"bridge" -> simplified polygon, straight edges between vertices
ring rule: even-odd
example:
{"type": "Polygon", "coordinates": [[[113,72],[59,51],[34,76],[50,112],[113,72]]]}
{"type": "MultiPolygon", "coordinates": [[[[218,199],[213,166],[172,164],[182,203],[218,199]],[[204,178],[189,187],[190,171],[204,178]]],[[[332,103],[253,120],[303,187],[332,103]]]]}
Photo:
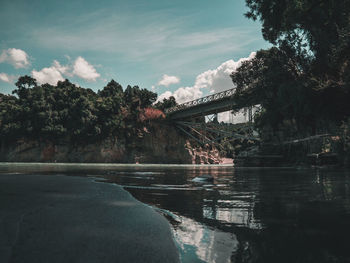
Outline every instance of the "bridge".
{"type": "Polygon", "coordinates": [[[175,106],[171,108],[166,110],[166,113],[170,119],[175,120],[179,120],[188,118],[192,118],[214,114],[231,110],[235,104],[232,98],[236,89],[230,89],[225,91],[217,93],[204,97],[181,104],[175,106]]]}
{"type": "Polygon", "coordinates": [[[234,99],[235,88],[213,94],[194,100],[180,104],[166,110],[165,112],[168,118],[173,121],[180,130],[201,144],[220,144],[220,141],[225,138],[230,140],[239,139],[244,140],[244,139],[256,141],[260,139],[254,134],[252,122],[253,120],[253,114],[252,107],[247,107],[248,115],[248,122],[234,125],[228,125],[217,123],[217,114],[223,112],[229,111],[237,108],[237,105],[234,99]]]}

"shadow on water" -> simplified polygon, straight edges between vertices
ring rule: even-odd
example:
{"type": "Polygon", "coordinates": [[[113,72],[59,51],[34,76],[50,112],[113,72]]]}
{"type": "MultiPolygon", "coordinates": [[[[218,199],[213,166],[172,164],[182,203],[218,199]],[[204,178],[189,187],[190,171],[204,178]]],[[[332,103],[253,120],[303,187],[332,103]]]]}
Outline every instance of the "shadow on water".
{"type": "MultiPolygon", "coordinates": [[[[34,172],[98,177],[104,181],[121,185],[139,200],[154,207],[167,218],[173,227],[173,233],[181,252],[183,262],[329,262],[350,262],[350,172],[345,170],[323,170],[265,169],[235,169],[231,167],[152,166],[84,166],[44,166],[36,167],[34,172]],[[195,180],[204,175],[208,175],[206,180],[195,180]]],[[[1,171],[9,173],[13,170],[0,167],[1,171]]],[[[23,172],[28,173],[28,168],[23,167],[23,172]]],[[[16,171],[22,172],[17,166],[16,171]]]]}

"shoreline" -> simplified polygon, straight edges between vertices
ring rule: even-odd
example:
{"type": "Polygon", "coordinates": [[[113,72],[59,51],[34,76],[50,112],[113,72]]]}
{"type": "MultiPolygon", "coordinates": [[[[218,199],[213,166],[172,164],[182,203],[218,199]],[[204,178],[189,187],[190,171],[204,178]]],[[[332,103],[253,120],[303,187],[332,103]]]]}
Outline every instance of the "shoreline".
{"type": "MultiPolygon", "coordinates": [[[[165,164],[149,163],[145,164],[129,163],[62,163],[40,162],[0,162],[0,173],[10,171],[10,170],[1,171],[1,168],[11,168],[18,169],[16,168],[34,167],[34,166],[46,168],[53,167],[74,167],[75,170],[80,170],[79,168],[85,169],[88,168],[95,169],[103,168],[106,170],[115,168],[119,169],[126,168],[140,168],[144,169],[151,168],[178,168],[180,169],[188,167],[189,168],[221,168],[250,169],[306,169],[323,168],[328,166],[300,165],[300,164],[288,166],[235,166],[235,164],[229,164],[225,163],[217,164],[165,164]]],[[[337,168],[342,166],[334,166],[337,168]]],[[[58,171],[53,170],[54,173],[58,171]]]]}
{"type": "Polygon", "coordinates": [[[154,167],[158,166],[163,167],[218,167],[233,167],[234,165],[230,163],[230,164],[226,163],[218,164],[172,164],[142,163],[67,163],[61,162],[63,163],[49,162],[0,162],[0,166],[13,165],[24,166],[28,165],[49,166],[75,166],[79,165],[87,167],[87,166],[96,167],[109,167],[107,166],[114,167],[154,167]]]}

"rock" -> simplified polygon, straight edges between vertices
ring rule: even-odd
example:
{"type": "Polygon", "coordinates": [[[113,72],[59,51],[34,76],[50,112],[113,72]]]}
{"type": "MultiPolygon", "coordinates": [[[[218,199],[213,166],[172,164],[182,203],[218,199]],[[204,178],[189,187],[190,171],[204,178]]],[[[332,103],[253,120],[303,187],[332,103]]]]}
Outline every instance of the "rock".
{"type": "Polygon", "coordinates": [[[193,163],[193,156],[186,147],[186,137],[170,125],[157,123],[149,125],[143,135],[137,134],[133,137],[128,136],[115,138],[109,138],[96,142],[87,142],[75,145],[68,139],[62,139],[58,141],[46,141],[22,139],[7,145],[2,145],[0,155],[0,161],[21,162],[71,162],[84,163],[88,162],[105,163],[134,163],[136,157],[140,163],[178,163],[189,164],[193,163]]]}
{"type": "Polygon", "coordinates": [[[2,145],[0,153],[0,161],[7,162],[65,162],[88,163],[158,163],[181,164],[211,164],[218,163],[221,159],[218,150],[212,146],[202,147],[194,147],[186,136],[172,126],[164,123],[152,123],[137,132],[134,137],[130,133],[123,136],[106,138],[100,141],[75,144],[71,142],[68,138],[57,141],[43,141],[39,138],[36,140],[22,139],[6,145],[2,145]]]}
{"type": "Polygon", "coordinates": [[[213,159],[209,157],[208,159],[207,159],[210,164],[214,164],[215,163],[214,159],[213,159]]]}

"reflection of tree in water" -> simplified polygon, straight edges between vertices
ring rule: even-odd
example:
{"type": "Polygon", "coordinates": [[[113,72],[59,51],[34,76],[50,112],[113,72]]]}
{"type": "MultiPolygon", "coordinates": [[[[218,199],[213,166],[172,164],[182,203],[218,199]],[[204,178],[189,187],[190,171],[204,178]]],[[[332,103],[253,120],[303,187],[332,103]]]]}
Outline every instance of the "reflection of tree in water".
{"type": "MultiPolygon", "coordinates": [[[[108,181],[131,187],[126,189],[143,202],[165,209],[186,218],[189,227],[196,224],[197,229],[201,229],[201,225],[209,227],[212,243],[225,241],[234,246],[231,262],[343,262],[350,262],[350,252],[347,240],[350,233],[350,176],[349,171],[260,169],[206,168],[142,168],[122,169],[118,171],[101,170],[96,168],[89,170],[78,165],[75,169],[64,167],[52,169],[37,167],[35,173],[54,174],[61,173],[75,175],[102,175],[108,181]],[[213,185],[197,184],[190,181],[193,178],[205,174],[214,175],[213,185]],[[239,242],[238,248],[233,237],[229,242],[226,235],[224,239],[222,233],[233,233],[239,242]]],[[[206,238],[208,231],[199,238],[206,238]]]]}
{"type": "Polygon", "coordinates": [[[335,172],[311,170],[289,170],[273,169],[257,170],[224,168],[218,169],[167,169],[161,170],[154,174],[136,174],[136,177],[151,177],[141,182],[133,175],[129,178],[118,175],[118,183],[126,185],[142,185],[146,188],[127,188],[136,198],[144,202],[172,212],[180,216],[186,217],[217,231],[235,234],[240,245],[235,250],[231,258],[231,262],[350,262],[350,252],[347,248],[348,244],[344,241],[350,232],[350,203],[349,176],[344,172],[335,172]],[[190,182],[192,178],[208,173],[214,176],[214,185],[197,184],[190,182]]]}
{"type": "Polygon", "coordinates": [[[235,262],[350,262],[350,253],[348,249],[347,236],[350,232],[350,215],[348,177],[344,182],[344,174],[324,172],[322,174],[308,171],[296,173],[295,171],[286,172],[273,175],[260,174],[259,200],[254,208],[254,215],[264,224],[264,228],[258,231],[252,230],[240,232],[236,228],[236,233],[241,245],[235,262]],[[273,176],[283,176],[283,182],[279,181],[279,186],[274,184],[273,176]]]}

